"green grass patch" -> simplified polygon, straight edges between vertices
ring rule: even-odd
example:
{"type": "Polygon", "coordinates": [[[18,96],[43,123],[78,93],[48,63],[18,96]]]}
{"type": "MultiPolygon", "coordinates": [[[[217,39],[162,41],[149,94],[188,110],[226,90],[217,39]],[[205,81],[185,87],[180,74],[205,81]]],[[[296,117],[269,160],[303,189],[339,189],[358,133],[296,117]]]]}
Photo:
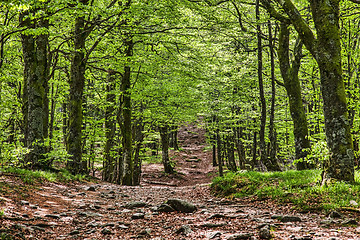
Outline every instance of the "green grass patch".
{"type": "Polygon", "coordinates": [[[331,185],[321,186],[320,182],[321,178],[321,170],[308,170],[300,171],[290,170],[283,172],[267,172],[263,173],[251,171],[247,171],[238,173],[228,173],[223,177],[218,177],[214,179],[211,187],[213,192],[217,195],[233,198],[238,198],[246,196],[252,196],[261,199],[265,199],[269,198],[281,203],[292,203],[297,208],[303,210],[324,210],[337,209],[343,207],[352,207],[350,201],[352,200],[360,204],[360,186],[359,182],[360,176],[359,172],[356,172],[356,183],[350,184],[343,182],[337,182],[331,185]]]}
{"type": "Polygon", "coordinates": [[[19,176],[22,181],[27,184],[32,184],[37,182],[41,182],[44,180],[51,182],[58,182],[77,181],[81,181],[89,178],[85,175],[73,175],[69,172],[67,170],[63,169],[58,172],[53,172],[37,170],[33,171],[33,170],[24,169],[11,167],[6,167],[8,168],[1,168],[0,171],[8,173],[12,173],[15,175],[19,176]]]}

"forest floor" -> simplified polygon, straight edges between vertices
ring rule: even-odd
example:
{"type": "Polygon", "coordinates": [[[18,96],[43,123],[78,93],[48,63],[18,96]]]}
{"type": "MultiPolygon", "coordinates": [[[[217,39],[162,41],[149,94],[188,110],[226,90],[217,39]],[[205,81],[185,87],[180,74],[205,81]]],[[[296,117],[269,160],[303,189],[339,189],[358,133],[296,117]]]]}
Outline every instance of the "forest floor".
{"type": "Polygon", "coordinates": [[[291,204],[279,205],[270,200],[259,200],[255,198],[245,198],[232,200],[215,197],[210,192],[209,184],[217,171],[212,166],[211,150],[205,144],[204,130],[192,125],[181,127],[179,135],[182,151],[172,153],[172,160],[176,162],[177,173],[173,175],[164,175],[161,164],[148,164],[143,167],[143,178],[140,186],[133,187],[116,185],[100,181],[65,184],[48,182],[32,184],[24,184],[17,175],[0,174],[0,211],[4,211],[0,219],[0,239],[157,239],[264,239],[269,232],[275,239],[340,239],[360,239],[360,228],[357,224],[359,213],[343,213],[341,218],[329,217],[320,212],[312,213],[303,213],[295,211],[291,204]],[[197,210],[191,213],[177,212],[161,212],[159,206],[172,198],[183,200],[196,206],[197,210]]]}

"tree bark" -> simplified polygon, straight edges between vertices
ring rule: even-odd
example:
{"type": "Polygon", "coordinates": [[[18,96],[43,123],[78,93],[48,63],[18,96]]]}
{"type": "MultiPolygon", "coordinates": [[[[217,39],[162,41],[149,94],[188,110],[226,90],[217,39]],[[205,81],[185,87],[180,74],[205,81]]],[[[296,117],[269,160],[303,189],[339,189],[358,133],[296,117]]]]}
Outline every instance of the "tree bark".
{"type": "Polygon", "coordinates": [[[223,175],[223,164],[222,147],[222,141],[220,133],[220,131],[218,128],[216,131],[217,148],[217,156],[218,162],[219,176],[222,177],[223,175]]]}
{"type": "Polygon", "coordinates": [[[164,168],[165,173],[166,173],[170,174],[174,172],[174,170],[169,158],[169,152],[168,154],[169,144],[169,127],[166,125],[159,127],[160,137],[161,137],[162,155],[162,161],[164,168]]]}
{"type": "MultiPolygon", "coordinates": [[[[74,51],[72,59],[69,83],[70,87],[68,110],[68,118],[67,147],[67,151],[70,156],[70,159],[67,164],[67,167],[70,172],[74,174],[84,174],[88,172],[87,166],[87,162],[82,159],[82,135],[83,113],[83,107],[82,107],[85,82],[85,72],[86,68],[85,51],[85,42],[88,35],[88,30],[86,29],[84,16],[80,16],[75,19],[74,42],[74,51]]],[[[79,4],[87,5],[89,0],[79,0],[79,4]]]]}
{"type": "MultiPolygon", "coordinates": [[[[51,162],[46,160],[45,154],[47,149],[44,145],[44,141],[47,136],[48,130],[48,116],[49,112],[48,105],[48,78],[49,74],[48,57],[48,33],[44,33],[36,36],[31,34],[21,34],[24,64],[23,101],[23,105],[24,143],[25,147],[29,148],[30,152],[25,156],[25,165],[34,168],[38,168],[42,169],[50,167],[51,162]]],[[[43,28],[47,29],[49,25],[48,19],[31,19],[29,15],[33,14],[32,10],[29,10],[21,14],[20,19],[20,25],[30,29],[43,28]]]]}
{"type": "Polygon", "coordinates": [[[266,148],[265,138],[266,116],[266,101],[264,93],[264,88],[262,72],[263,68],[262,55],[262,36],[261,26],[259,22],[260,20],[260,5],[259,0],[256,0],[256,14],[257,26],[256,25],[257,32],[257,41],[258,67],[257,71],[258,75],[259,93],[261,110],[260,127],[259,135],[260,165],[265,163],[267,159],[266,148]]]}
{"type": "Polygon", "coordinates": [[[298,76],[302,55],[302,42],[298,40],[294,50],[294,59],[290,65],[289,52],[289,34],[290,36],[289,25],[286,23],[282,22],[280,28],[279,45],[278,52],[280,69],[289,101],[290,114],[293,122],[294,130],[293,129],[295,144],[295,158],[297,160],[296,166],[298,170],[310,169],[313,166],[305,161],[305,159],[311,147],[308,137],[308,124],[302,100],[301,88],[298,76]]]}
{"type": "MultiPolygon", "coordinates": [[[[144,136],[144,132],[143,134],[144,128],[143,117],[140,115],[135,122],[134,129],[135,146],[134,161],[134,185],[140,185],[142,169],[142,160],[140,154],[143,146],[144,136]]],[[[139,111],[141,115],[143,111],[143,105],[141,104],[139,108],[139,111]]]]}
{"type": "Polygon", "coordinates": [[[115,111],[116,97],[114,92],[116,88],[115,77],[115,73],[110,70],[107,77],[107,90],[106,101],[107,105],[105,111],[105,136],[106,140],[104,150],[104,155],[103,168],[102,177],[104,181],[112,182],[114,180],[115,160],[114,153],[115,137],[116,126],[115,111]]]}
{"type": "Polygon", "coordinates": [[[274,51],[273,40],[271,23],[269,20],[268,24],[269,46],[270,55],[271,71],[271,106],[270,111],[269,134],[269,144],[268,159],[267,164],[266,166],[269,171],[281,171],[280,165],[279,165],[277,157],[277,140],[274,119],[275,121],[275,101],[276,97],[275,78],[275,70],[274,51]]]}
{"type": "MultiPolygon", "coordinates": [[[[121,88],[122,96],[122,109],[121,109],[123,116],[122,134],[123,136],[123,171],[122,184],[130,186],[134,184],[133,182],[134,166],[132,155],[132,125],[131,120],[132,116],[131,101],[131,92],[130,94],[131,86],[131,68],[129,65],[130,60],[126,64],[124,68],[124,74],[122,80],[121,88]]],[[[126,56],[130,58],[133,54],[133,43],[132,36],[128,36],[125,40],[125,44],[127,48],[126,51],[126,56]]]]}

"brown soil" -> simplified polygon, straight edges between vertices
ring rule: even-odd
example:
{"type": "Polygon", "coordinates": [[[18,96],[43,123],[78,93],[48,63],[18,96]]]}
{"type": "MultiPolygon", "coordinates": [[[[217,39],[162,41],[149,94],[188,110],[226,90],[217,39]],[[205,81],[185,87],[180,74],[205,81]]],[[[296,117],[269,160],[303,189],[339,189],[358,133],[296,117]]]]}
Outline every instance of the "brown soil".
{"type": "Polygon", "coordinates": [[[211,151],[206,149],[204,130],[193,126],[183,126],[180,132],[179,138],[183,151],[172,152],[173,159],[176,163],[177,173],[172,175],[163,174],[161,165],[157,164],[145,165],[143,169],[143,178],[141,186],[132,187],[115,185],[100,181],[93,183],[88,182],[68,184],[52,183],[47,182],[30,185],[24,184],[18,176],[0,175],[0,211],[4,209],[4,214],[0,219],[0,236],[10,236],[2,239],[153,239],[232,239],[259,239],[259,229],[263,226],[270,226],[274,239],[360,239],[360,229],[356,224],[344,225],[340,224],[347,218],[355,220],[359,218],[359,213],[343,213],[343,217],[339,219],[329,219],[325,215],[317,213],[301,213],[294,211],[291,205],[277,205],[268,200],[260,201],[250,198],[231,200],[214,197],[210,192],[208,184],[215,175],[217,170],[212,167],[211,151]],[[178,198],[194,203],[199,209],[193,213],[183,213],[179,212],[161,213],[154,211],[155,207],[163,203],[170,198],[178,198]],[[273,215],[290,215],[300,217],[301,222],[282,222],[273,215]],[[129,209],[124,205],[136,201],[142,201],[146,206],[129,209]],[[142,215],[141,219],[133,219],[136,214],[142,215]],[[233,234],[244,234],[237,238],[233,234]],[[185,232],[186,224],[190,230],[185,232]]]}

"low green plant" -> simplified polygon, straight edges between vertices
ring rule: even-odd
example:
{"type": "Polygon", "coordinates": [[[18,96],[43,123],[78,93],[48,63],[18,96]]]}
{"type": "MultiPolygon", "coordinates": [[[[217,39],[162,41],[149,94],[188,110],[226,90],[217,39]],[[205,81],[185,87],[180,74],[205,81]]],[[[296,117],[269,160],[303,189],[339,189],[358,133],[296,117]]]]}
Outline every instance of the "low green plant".
{"type": "Polygon", "coordinates": [[[5,211],[6,210],[2,209],[0,211],[0,218],[4,216],[5,214],[4,210],[5,211]]]}
{"type": "Polygon", "coordinates": [[[17,175],[21,178],[24,183],[28,184],[32,184],[36,182],[40,182],[44,180],[51,182],[62,181],[64,182],[69,181],[81,181],[87,178],[87,176],[78,174],[79,175],[73,175],[68,171],[66,169],[62,169],[57,172],[51,172],[47,171],[35,170],[36,171],[26,169],[11,167],[6,167],[8,168],[4,168],[0,169],[0,170],[4,172],[13,173],[17,175]]]}
{"type": "Polygon", "coordinates": [[[281,203],[292,203],[297,208],[304,210],[325,210],[336,209],[344,207],[351,207],[350,201],[354,201],[360,204],[360,193],[359,172],[356,172],[355,178],[357,182],[353,184],[342,182],[336,182],[330,185],[320,185],[321,175],[321,170],[309,170],[299,171],[291,170],[283,172],[268,172],[264,173],[248,171],[237,173],[229,173],[222,177],[215,178],[211,186],[213,192],[218,195],[234,198],[246,196],[250,196],[262,199],[270,198],[281,203]]]}

